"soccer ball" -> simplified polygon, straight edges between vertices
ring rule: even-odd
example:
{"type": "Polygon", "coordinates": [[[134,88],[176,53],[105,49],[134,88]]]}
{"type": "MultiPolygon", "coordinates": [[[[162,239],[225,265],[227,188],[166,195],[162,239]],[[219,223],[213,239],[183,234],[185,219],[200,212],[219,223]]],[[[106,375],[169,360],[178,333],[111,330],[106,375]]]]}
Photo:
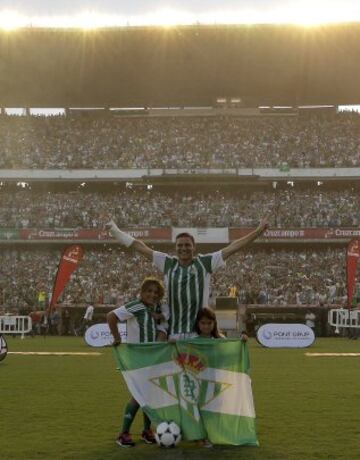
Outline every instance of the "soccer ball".
{"type": "Polygon", "coordinates": [[[156,430],[155,437],[157,442],[159,446],[167,448],[174,447],[180,442],[181,438],[181,431],[179,427],[176,423],[171,421],[172,422],[163,422],[158,425],[156,430]]]}
{"type": "Polygon", "coordinates": [[[6,358],[7,354],[7,345],[5,339],[0,334],[0,361],[4,360],[6,358]]]}

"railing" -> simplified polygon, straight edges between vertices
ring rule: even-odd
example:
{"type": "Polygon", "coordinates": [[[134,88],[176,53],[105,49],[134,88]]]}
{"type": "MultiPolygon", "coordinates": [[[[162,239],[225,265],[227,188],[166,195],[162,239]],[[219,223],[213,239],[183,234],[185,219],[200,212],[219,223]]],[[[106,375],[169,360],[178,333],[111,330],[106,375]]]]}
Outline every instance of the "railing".
{"type": "Polygon", "coordinates": [[[337,334],[340,332],[340,328],[360,328],[360,310],[352,310],[342,308],[338,309],[333,309],[329,310],[328,315],[328,321],[330,325],[335,327],[335,331],[337,334]]]}
{"type": "Polygon", "coordinates": [[[14,316],[6,315],[4,316],[0,316],[0,334],[20,334],[23,339],[25,334],[30,332],[32,328],[32,321],[30,316],[14,316]]]}

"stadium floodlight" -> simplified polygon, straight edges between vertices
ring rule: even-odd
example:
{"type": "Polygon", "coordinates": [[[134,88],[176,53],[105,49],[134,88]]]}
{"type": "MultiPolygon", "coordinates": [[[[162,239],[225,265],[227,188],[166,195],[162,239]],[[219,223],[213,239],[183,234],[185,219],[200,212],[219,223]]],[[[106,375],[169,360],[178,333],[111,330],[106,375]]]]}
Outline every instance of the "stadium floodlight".
{"type": "Polygon", "coordinates": [[[170,8],[164,8],[147,14],[130,17],[128,22],[132,25],[139,26],[145,25],[146,26],[151,26],[172,27],[178,25],[191,25],[196,24],[198,20],[197,16],[193,14],[188,12],[170,8]]]}
{"type": "Polygon", "coordinates": [[[25,27],[27,24],[27,19],[23,16],[21,16],[18,12],[9,10],[3,10],[5,11],[0,11],[0,29],[7,31],[12,31],[22,27],[25,27]]]}

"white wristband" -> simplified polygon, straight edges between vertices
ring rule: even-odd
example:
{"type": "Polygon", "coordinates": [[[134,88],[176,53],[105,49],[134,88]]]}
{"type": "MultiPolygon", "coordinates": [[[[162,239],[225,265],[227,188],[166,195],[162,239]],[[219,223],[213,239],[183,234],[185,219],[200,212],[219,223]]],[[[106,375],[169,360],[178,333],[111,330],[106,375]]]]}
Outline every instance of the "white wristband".
{"type": "Polygon", "coordinates": [[[117,226],[114,221],[110,221],[107,225],[109,229],[110,234],[118,241],[122,244],[127,247],[130,247],[135,240],[132,236],[120,230],[117,226]]]}

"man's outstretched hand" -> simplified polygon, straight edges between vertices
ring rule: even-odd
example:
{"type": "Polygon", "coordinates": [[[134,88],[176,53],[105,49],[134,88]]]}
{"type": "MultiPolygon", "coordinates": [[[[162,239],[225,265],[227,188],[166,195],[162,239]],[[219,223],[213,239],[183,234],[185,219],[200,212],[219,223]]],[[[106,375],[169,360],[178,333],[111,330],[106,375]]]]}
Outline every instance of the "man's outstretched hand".
{"type": "Polygon", "coordinates": [[[269,227],[269,217],[267,216],[263,219],[262,219],[256,230],[259,236],[263,234],[269,227]]]}

